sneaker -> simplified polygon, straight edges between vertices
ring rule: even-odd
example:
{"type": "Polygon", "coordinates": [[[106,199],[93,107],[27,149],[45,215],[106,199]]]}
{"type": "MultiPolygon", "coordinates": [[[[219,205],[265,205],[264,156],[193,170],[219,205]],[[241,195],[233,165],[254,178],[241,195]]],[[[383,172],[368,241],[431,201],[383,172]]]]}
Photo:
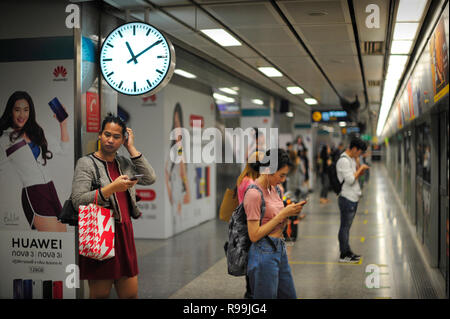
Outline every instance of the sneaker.
{"type": "Polygon", "coordinates": [[[354,258],[359,260],[361,257],[361,255],[358,255],[352,252],[350,252],[351,256],[352,254],[354,258]]]}
{"type": "Polygon", "coordinates": [[[357,258],[356,255],[355,255],[351,253],[346,253],[348,254],[341,254],[340,257],[339,262],[344,263],[358,263],[360,260],[360,258],[357,258]]]}

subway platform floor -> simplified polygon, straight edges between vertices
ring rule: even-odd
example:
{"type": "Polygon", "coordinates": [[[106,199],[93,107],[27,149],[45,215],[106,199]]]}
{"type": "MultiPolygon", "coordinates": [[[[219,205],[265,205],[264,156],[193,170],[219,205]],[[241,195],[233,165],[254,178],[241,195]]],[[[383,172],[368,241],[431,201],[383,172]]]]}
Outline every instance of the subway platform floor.
{"type": "MultiPolygon", "coordinates": [[[[337,236],[340,222],[340,218],[336,195],[332,192],[328,193],[329,204],[319,204],[319,190],[309,195],[309,201],[304,210],[306,217],[299,224],[297,241],[287,243],[287,249],[298,298],[303,299],[430,299],[445,298],[445,281],[438,269],[429,267],[426,261],[427,255],[417,238],[415,231],[404,211],[382,164],[373,164],[369,182],[364,185],[363,194],[350,233],[350,244],[354,252],[362,256],[359,264],[339,264],[339,247],[337,236]]],[[[139,298],[216,299],[242,299],[245,292],[245,278],[228,275],[223,246],[227,236],[227,223],[217,219],[209,221],[166,240],[136,240],[139,268],[139,298]]]]}

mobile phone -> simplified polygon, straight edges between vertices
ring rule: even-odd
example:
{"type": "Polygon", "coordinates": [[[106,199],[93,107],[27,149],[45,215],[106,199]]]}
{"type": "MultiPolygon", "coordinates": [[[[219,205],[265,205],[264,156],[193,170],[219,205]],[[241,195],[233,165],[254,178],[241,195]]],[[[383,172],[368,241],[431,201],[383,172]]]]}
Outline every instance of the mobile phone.
{"type": "Polygon", "coordinates": [[[32,280],[30,279],[27,279],[23,280],[23,299],[32,299],[32,280]]]}
{"type": "Polygon", "coordinates": [[[63,297],[63,292],[62,281],[53,281],[53,299],[62,299],[63,297]]]}
{"type": "Polygon", "coordinates": [[[55,114],[59,122],[61,122],[65,120],[68,116],[67,112],[64,109],[57,97],[55,97],[49,102],[48,103],[50,107],[55,114]]]}
{"type": "Polygon", "coordinates": [[[42,299],[43,297],[43,290],[42,292],[43,287],[42,284],[42,280],[33,280],[32,285],[33,285],[32,292],[32,298],[35,299],[42,299]]]}
{"type": "Polygon", "coordinates": [[[145,175],[143,174],[137,174],[129,178],[129,180],[133,181],[138,179],[139,178],[143,177],[145,175]]]}
{"type": "Polygon", "coordinates": [[[50,280],[46,280],[44,281],[43,282],[43,299],[52,299],[53,297],[53,296],[52,289],[53,291],[52,285],[52,281],[50,280]]]}
{"type": "Polygon", "coordinates": [[[23,299],[23,283],[22,279],[14,279],[13,282],[13,299],[23,299]]]}

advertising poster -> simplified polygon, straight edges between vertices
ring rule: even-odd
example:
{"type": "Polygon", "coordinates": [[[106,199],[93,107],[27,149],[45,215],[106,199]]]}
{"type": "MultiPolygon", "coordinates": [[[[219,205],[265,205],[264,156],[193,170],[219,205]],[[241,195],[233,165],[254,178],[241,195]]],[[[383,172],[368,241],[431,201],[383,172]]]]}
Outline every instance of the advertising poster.
{"type": "Polygon", "coordinates": [[[414,104],[413,91],[412,86],[412,82],[411,78],[408,82],[407,87],[408,106],[408,111],[409,111],[408,115],[408,120],[411,120],[415,118],[416,117],[415,113],[414,104]]]}
{"type": "Polygon", "coordinates": [[[156,172],[157,183],[149,186],[137,186],[137,192],[141,199],[137,204],[143,214],[141,218],[133,221],[134,234],[136,238],[167,238],[199,224],[216,216],[216,180],[216,167],[215,162],[209,163],[204,161],[202,154],[203,150],[211,143],[211,137],[204,135],[206,129],[215,127],[215,107],[212,97],[207,95],[169,84],[162,90],[155,95],[144,97],[135,97],[119,95],[118,100],[119,106],[130,114],[127,125],[132,128],[135,134],[136,147],[144,154],[156,172]],[[172,161],[169,153],[172,148],[176,148],[180,161],[176,162],[172,161]],[[179,132],[183,132],[183,138],[171,139],[171,131],[175,137],[179,132]],[[200,132],[198,137],[196,132],[200,132]]]}
{"type": "Polygon", "coordinates": [[[215,127],[215,105],[211,96],[206,95],[173,85],[169,85],[164,89],[165,99],[164,107],[165,113],[166,132],[167,139],[165,148],[164,179],[166,199],[165,204],[165,212],[169,219],[170,234],[174,235],[199,224],[216,216],[216,195],[215,184],[216,168],[215,161],[211,162],[204,157],[206,149],[215,143],[214,138],[208,134],[204,134],[206,129],[215,127]],[[171,149],[176,149],[179,160],[175,162],[170,157],[171,149]],[[171,132],[178,137],[171,139],[171,132]],[[183,132],[182,138],[178,132],[183,132]]]}
{"type": "Polygon", "coordinates": [[[3,85],[0,89],[0,190],[0,237],[1,247],[0,270],[0,298],[41,298],[45,297],[58,298],[75,298],[75,289],[70,289],[63,283],[66,277],[66,268],[75,265],[75,238],[73,228],[62,224],[57,221],[63,202],[70,196],[74,165],[73,119],[74,115],[73,94],[73,60],[51,60],[47,61],[19,62],[0,63],[0,81],[3,85]]]}
{"type": "Polygon", "coordinates": [[[444,17],[441,18],[434,31],[431,37],[430,42],[431,66],[433,84],[434,102],[436,102],[446,94],[449,90],[449,69],[448,46],[448,42],[445,31],[444,17]]]}
{"type": "Polygon", "coordinates": [[[400,130],[403,126],[403,117],[401,105],[401,98],[400,101],[398,101],[396,105],[397,111],[397,125],[400,130]]]}
{"type": "MultiPolygon", "coordinates": [[[[127,122],[127,126],[134,130],[136,148],[147,158],[155,171],[156,175],[156,181],[153,185],[144,186],[137,184],[136,189],[137,195],[141,198],[137,204],[143,216],[137,220],[133,220],[133,225],[134,233],[136,238],[167,238],[167,230],[165,226],[164,203],[164,167],[163,150],[165,146],[164,140],[161,136],[164,131],[164,89],[155,95],[134,97],[118,94],[118,106],[129,114],[127,122]]],[[[120,154],[129,158],[128,152],[121,147],[120,154]]]]}

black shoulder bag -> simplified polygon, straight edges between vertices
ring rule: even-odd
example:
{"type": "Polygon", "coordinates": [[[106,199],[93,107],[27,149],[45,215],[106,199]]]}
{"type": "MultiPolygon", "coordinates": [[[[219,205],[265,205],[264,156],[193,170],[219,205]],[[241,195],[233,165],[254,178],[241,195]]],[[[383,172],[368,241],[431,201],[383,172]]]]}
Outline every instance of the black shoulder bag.
{"type": "MultiPolygon", "coordinates": [[[[57,217],[60,222],[64,224],[67,224],[71,226],[78,226],[78,209],[75,209],[72,202],[71,197],[64,202],[60,215],[57,217]]],[[[91,159],[93,161],[96,173],[96,177],[92,182],[91,186],[91,190],[93,190],[101,188],[100,175],[98,167],[95,162],[95,160],[91,157],[93,156],[88,155],[91,159]]]]}

